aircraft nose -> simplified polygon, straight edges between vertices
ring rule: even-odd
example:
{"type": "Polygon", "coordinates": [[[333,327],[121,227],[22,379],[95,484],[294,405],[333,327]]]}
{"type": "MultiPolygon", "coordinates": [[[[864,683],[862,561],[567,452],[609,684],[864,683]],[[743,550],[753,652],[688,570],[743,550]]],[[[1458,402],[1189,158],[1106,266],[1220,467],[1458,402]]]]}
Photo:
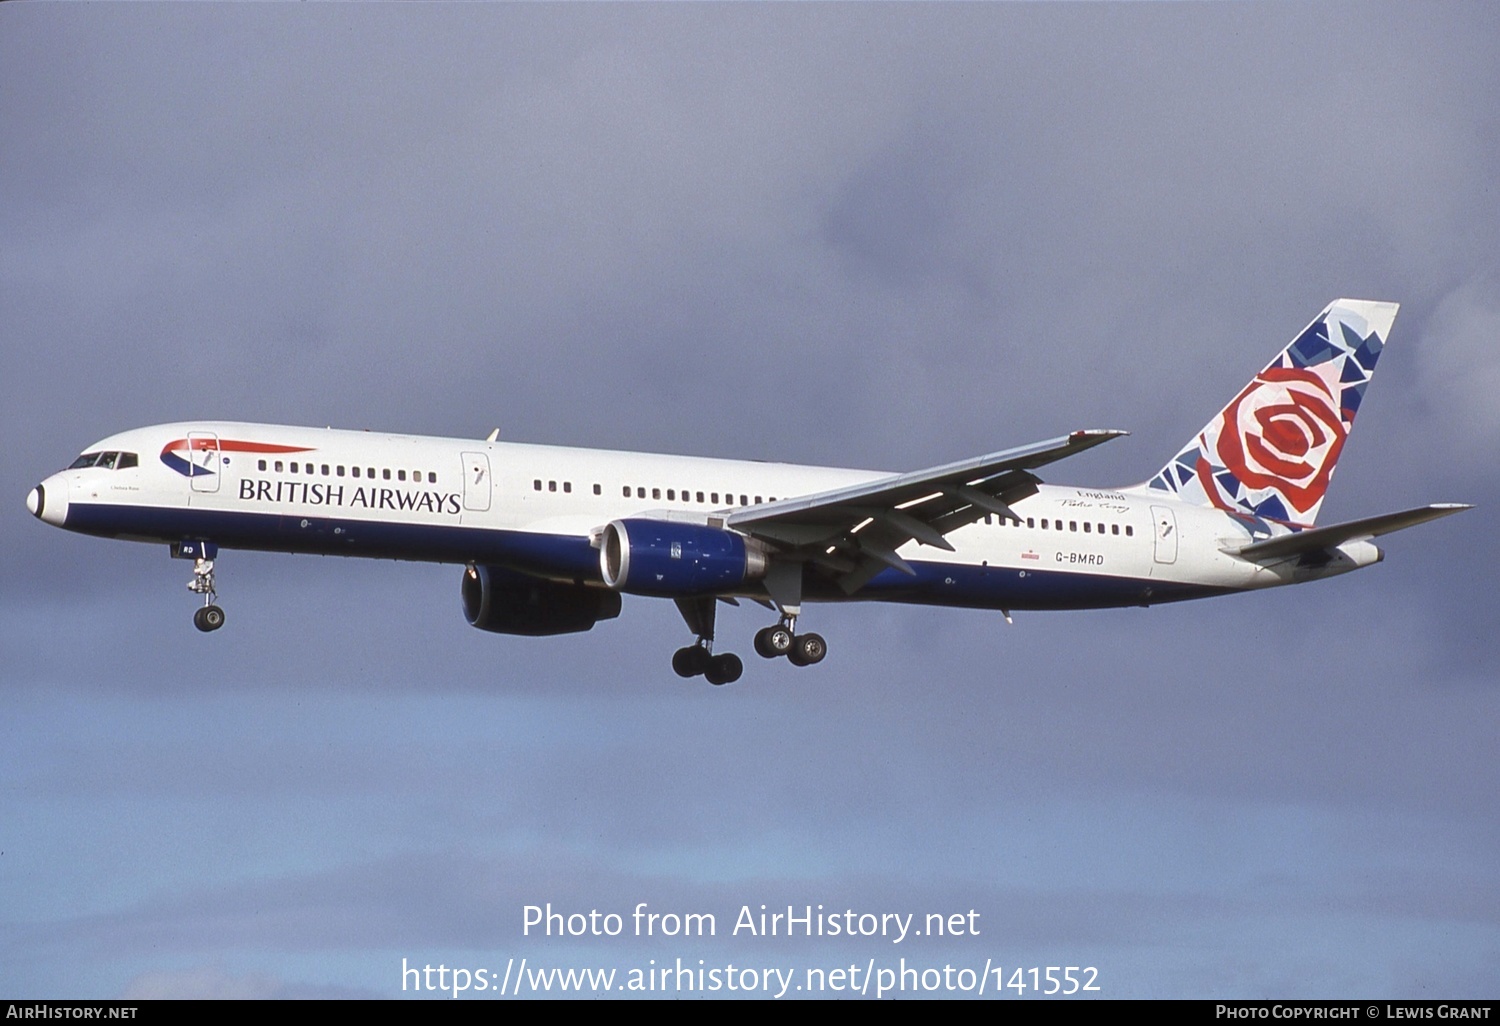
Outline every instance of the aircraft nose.
{"type": "Polygon", "coordinates": [[[68,507],[66,482],[54,475],[31,490],[27,497],[27,508],[33,515],[47,523],[56,526],[63,526],[66,519],[68,507]]]}

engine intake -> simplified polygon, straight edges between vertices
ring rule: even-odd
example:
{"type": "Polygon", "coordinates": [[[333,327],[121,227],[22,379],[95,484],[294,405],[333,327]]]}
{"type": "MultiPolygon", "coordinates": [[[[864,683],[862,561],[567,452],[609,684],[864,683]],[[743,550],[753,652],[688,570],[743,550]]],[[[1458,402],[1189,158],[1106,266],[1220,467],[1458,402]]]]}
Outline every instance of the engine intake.
{"type": "Polygon", "coordinates": [[[765,575],[767,563],[765,550],[757,541],[728,530],[703,525],[644,519],[615,520],[605,527],[600,545],[600,569],[605,584],[616,591],[656,597],[683,597],[723,592],[765,575]]]}
{"type": "Polygon", "coordinates": [[[462,582],[462,597],[465,617],[472,626],[495,633],[531,636],[544,636],[588,631],[600,620],[616,618],[621,611],[621,599],[617,593],[594,587],[549,581],[502,567],[476,566],[465,570],[462,582]]]}

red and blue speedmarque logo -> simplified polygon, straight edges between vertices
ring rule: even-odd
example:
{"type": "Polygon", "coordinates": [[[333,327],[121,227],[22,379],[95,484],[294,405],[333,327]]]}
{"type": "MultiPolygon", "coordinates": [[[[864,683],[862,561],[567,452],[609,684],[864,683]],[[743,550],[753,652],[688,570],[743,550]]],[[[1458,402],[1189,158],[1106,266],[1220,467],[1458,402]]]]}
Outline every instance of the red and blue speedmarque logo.
{"type": "Polygon", "coordinates": [[[313,451],[310,447],[299,447],[219,438],[209,434],[202,434],[172,441],[163,447],[160,457],[163,464],[185,477],[202,477],[215,473],[206,464],[213,459],[207,453],[221,453],[234,452],[268,454],[283,454],[313,451]],[[193,454],[199,454],[199,462],[194,461],[193,454]]]}

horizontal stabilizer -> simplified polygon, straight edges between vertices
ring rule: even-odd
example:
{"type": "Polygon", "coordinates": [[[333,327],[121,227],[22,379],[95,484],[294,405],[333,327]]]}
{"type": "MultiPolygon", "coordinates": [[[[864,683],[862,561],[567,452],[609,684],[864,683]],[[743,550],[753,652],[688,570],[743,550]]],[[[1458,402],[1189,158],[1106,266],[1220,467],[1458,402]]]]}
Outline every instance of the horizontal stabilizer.
{"type": "Polygon", "coordinates": [[[1254,561],[1262,561],[1324,550],[1354,539],[1366,539],[1414,526],[1472,508],[1468,504],[1443,503],[1312,529],[1249,544],[1235,552],[1239,557],[1254,561]]]}

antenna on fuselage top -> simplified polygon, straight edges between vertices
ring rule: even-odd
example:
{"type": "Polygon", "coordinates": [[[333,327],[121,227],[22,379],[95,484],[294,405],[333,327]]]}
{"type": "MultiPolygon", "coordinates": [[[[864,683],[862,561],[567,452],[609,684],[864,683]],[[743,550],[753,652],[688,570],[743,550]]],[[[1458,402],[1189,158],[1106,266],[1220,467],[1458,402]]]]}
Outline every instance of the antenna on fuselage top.
{"type": "Polygon", "coordinates": [[[485,440],[488,442],[494,442],[498,439],[500,430],[499,428],[494,428],[485,440]]]}

